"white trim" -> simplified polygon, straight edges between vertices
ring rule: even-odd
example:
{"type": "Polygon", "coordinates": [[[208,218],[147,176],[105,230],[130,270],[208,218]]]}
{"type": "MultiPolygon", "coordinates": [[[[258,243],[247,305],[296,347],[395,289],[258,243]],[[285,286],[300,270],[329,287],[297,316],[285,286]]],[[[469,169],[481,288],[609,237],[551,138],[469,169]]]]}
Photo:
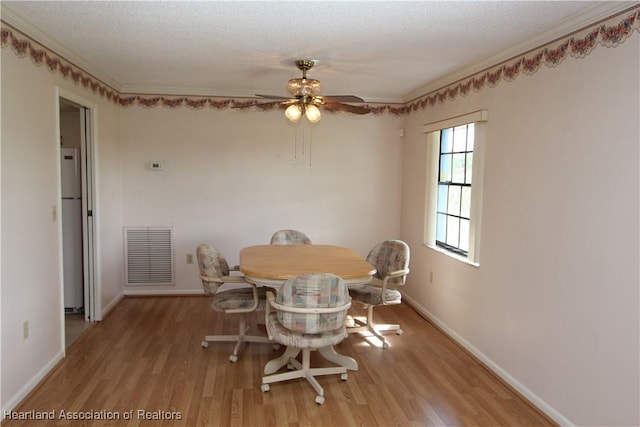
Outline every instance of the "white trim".
{"type": "Polygon", "coordinates": [[[455,259],[461,262],[469,265],[476,268],[479,268],[480,264],[472,261],[468,258],[451,251],[447,250],[435,245],[425,244],[425,246],[437,252],[455,259]]]}
{"type": "Polygon", "coordinates": [[[60,351],[33,377],[12,397],[2,409],[0,417],[0,420],[4,420],[6,413],[11,411],[32,391],[36,388],[39,384],[49,373],[64,357],[64,351],[60,351]]]}
{"type": "Polygon", "coordinates": [[[544,413],[561,426],[571,427],[576,426],[541,398],[530,390],[496,363],[478,349],[445,323],[426,309],[418,304],[415,300],[403,293],[403,300],[405,300],[422,316],[434,324],[449,337],[470,353],[497,376],[503,380],[523,396],[537,408],[544,413]]]}
{"type": "Polygon", "coordinates": [[[484,172],[484,155],[486,140],[486,123],[488,119],[488,110],[484,109],[426,124],[422,127],[426,137],[425,209],[424,214],[423,244],[434,249],[436,240],[436,215],[438,184],[440,130],[475,123],[471,201],[471,211],[469,231],[469,248],[467,257],[461,257],[449,251],[440,250],[440,252],[479,268],[481,227],[482,217],[482,207],[484,172]]]}
{"type": "Polygon", "coordinates": [[[428,123],[423,126],[423,133],[427,133],[437,131],[444,129],[463,125],[473,123],[484,122],[488,121],[488,110],[484,109],[466,114],[434,122],[428,123]]]}
{"type": "MultiPolygon", "coordinates": [[[[93,200],[94,256],[94,276],[93,303],[90,308],[93,322],[102,320],[102,302],[100,297],[102,288],[101,281],[101,252],[100,214],[99,172],[99,150],[98,127],[98,108],[97,104],[71,91],[55,86],[56,115],[58,114],[58,106],[61,98],[71,101],[81,106],[90,110],[91,118],[91,138],[93,143],[92,170],[93,178],[92,182],[93,200]]],[[[62,254],[62,231],[60,226],[60,254],[62,254]]],[[[56,116],[57,127],[57,136],[60,133],[59,126],[59,117],[56,116]]],[[[59,136],[56,137],[56,144],[59,140],[59,136]]],[[[64,302],[62,305],[64,313],[64,302]]],[[[85,306],[85,311],[89,308],[85,306]]],[[[60,187],[59,181],[57,186],[60,187]]]]}
{"type": "Polygon", "coordinates": [[[124,298],[124,294],[120,294],[115,298],[108,304],[106,305],[102,311],[100,318],[101,319],[108,313],[124,298]]]}

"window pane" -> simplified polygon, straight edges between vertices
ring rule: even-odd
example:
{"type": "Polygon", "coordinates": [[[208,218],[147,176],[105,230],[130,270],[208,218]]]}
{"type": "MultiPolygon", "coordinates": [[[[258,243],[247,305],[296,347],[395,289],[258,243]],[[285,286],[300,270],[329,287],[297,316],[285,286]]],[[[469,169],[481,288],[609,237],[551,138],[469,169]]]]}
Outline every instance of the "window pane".
{"type": "Polygon", "coordinates": [[[459,126],[454,129],[453,152],[461,152],[466,151],[467,129],[467,125],[462,125],[464,126],[459,126]]]}
{"type": "Polygon", "coordinates": [[[462,251],[468,252],[469,248],[469,220],[460,219],[460,242],[459,249],[464,250],[462,251]]]}
{"type": "Polygon", "coordinates": [[[471,187],[462,187],[461,200],[461,206],[460,215],[461,217],[470,218],[471,195],[471,187]]]}
{"type": "Polygon", "coordinates": [[[474,149],[474,144],[475,128],[475,124],[472,123],[467,126],[467,151],[473,151],[474,149]]]}
{"type": "Polygon", "coordinates": [[[445,242],[446,240],[446,215],[442,214],[438,214],[437,216],[436,231],[436,240],[438,241],[445,242]]]}
{"type": "Polygon", "coordinates": [[[438,212],[446,212],[447,206],[448,186],[446,185],[439,185],[438,188],[437,211],[438,212]]]}
{"type": "Polygon", "coordinates": [[[447,213],[453,215],[460,215],[460,208],[461,188],[460,186],[450,185],[449,187],[448,202],[447,209],[447,213]]]}
{"type": "Polygon", "coordinates": [[[455,252],[464,254],[468,252],[471,239],[470,232],[471,205],[473,172],[473,153],[475,142],[475,124],[468,124],[440,130],[439,139],[439,175],[437,185],[437,199],[435,209],[435,225],[436,242],[447,249],[455,252]]]}
{"type": "Polygon", "coordinates": [[[451,128],[446,128],[448,129],[443,129],[441,132],[441,148],[440,152],[443,153],[448,153],[452,151],[452,147],[453,129],[451,128]]]}
{"type": "Polygon", "coordinates": [[[457,218],[451,216],[447,218],[447,234],[446,243],[451,246],[458,247],[459,243],[459,232],[460,220],[457,218]]]}
{"type": "Polygon", "coordinates": [[[440,182],[450,182],[452,177],[451,176],[451,168],[452,154],[443,154],[440,158],[440,182]]]}
{"type": "Polygon", "coordinates": [[[465,183],[465,164],[466,154],[462,153],[458,154],[453,154],[452,159],[452,177],[451,181],[455,183],[465,183]]]}

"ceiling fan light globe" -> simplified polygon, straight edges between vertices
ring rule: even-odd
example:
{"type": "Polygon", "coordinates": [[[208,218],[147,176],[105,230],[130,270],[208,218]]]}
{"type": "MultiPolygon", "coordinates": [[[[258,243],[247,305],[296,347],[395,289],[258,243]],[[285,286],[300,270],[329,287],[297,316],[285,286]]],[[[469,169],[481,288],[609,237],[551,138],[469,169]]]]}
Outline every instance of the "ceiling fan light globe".
{"type": "Polygon", "coordinates": [[[299,104],[293,104],[288,107],[285,111],[285,115],[287,119],[294,123],[297,123],[300,119],[302,115],[302,110],[299,104]]]}
{"type": "Polygon", "coordinates": [[[295,97],[306,96],[315,96],[321,94],[321,85],[319,81],[314,79],[298,78],[300,79],[290,79],[287,86],[287,89],[291,95],[295,97]]]}
{"type": "Polygon", "coordinates": [[[305,110],[305,115],[308,121],[312,123],[316,123],[317,122],[321,119],[321,115],[320,111],[318,107],[314,105],[308,105],[305,110]]]}

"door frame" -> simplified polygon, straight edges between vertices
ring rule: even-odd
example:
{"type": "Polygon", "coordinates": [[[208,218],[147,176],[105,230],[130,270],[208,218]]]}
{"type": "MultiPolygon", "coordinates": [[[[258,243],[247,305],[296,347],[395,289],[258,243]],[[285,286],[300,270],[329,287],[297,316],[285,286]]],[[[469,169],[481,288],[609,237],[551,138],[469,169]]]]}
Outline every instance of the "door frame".
{"type": "MultiPolygon", "coordinates": [[[[97,189],[97,135],[96,128],[97,105],[77,94],[56,86],[55,91],[56,130],[57,134],[56,138],[58,157],[58,164],[60,164],[60,145],[59,141],[60,129],[60,101],[64,99],[78,105],[80,109],[80,113],[82,132],[81,139],[82,187],[83,249],[84,291],[84,308],[86,321],[100,321],[102,316],[102,308],[99,296],[101,287],[100,278],[99,247],[100,249],[99,220],[97,216],[99,196],[97,189]]],[[[60,229],[60,289],[61,293],[60,304],[60,312],[64,313],[64,286],[62,266],[62,222],[58,221],[60,229]]],[[[62,333],[63,349],[65,337],[62,333]]],[[[64,330],[64,314],[62,321],[64,330]]]]}

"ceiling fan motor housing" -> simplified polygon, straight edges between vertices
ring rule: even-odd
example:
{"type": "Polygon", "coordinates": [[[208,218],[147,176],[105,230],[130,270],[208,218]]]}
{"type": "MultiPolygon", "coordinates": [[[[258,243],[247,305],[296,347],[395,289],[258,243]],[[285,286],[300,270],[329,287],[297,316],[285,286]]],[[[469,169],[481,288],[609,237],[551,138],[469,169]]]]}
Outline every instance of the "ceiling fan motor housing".
{"type": "Polygon", "coordinates": [[[287,89],[291,95],[297,98],[308,96],[318,96],[321,92],[321,85],[319,81],[314,79],[299,78],[297,79],[290,79],[287,86],[287,89]]]}

